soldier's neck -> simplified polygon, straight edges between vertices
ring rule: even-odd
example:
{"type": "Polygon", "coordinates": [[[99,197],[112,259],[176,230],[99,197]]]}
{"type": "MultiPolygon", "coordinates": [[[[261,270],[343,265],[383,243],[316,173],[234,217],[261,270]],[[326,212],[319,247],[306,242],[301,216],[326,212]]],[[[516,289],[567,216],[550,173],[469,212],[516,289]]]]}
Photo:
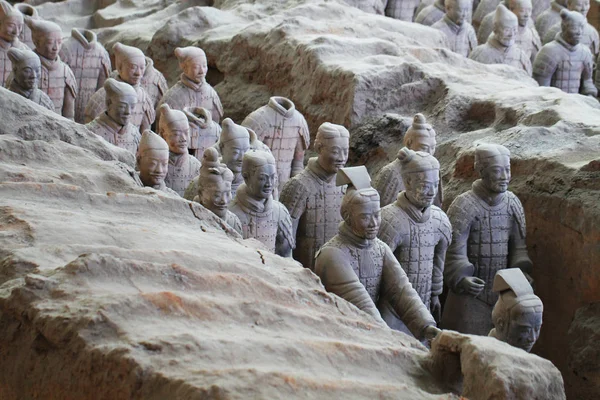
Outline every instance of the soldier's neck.
{"type": "Polygon", "coordinates": [[[31,96],[35,88],[33,88],[28,90],[24,89],[13,79],[9,87],[9,90],[22,96],[28,99],[30,99],[31,96]]]}
{"type": "Polygon", "coordinates": [[[373,240],[370,240],[366,238],[358,236],[346,222],[342,221],[339,226],[339,234],[348,242],[352,245],[359,248],[365,248],[369,247],[373,244],[373,240]]]}

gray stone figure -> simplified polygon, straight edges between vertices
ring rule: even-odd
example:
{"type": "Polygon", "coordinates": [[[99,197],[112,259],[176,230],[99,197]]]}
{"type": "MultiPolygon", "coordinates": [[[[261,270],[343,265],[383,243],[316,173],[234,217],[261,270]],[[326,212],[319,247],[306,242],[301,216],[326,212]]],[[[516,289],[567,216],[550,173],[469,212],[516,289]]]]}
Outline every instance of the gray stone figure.
{"type": "MultiPolygon", "coordinates": [[[[445,9],[444,0],[436,0],[432,4],[424,6],[422,10],[417,10],[417,15],[414,22],[429,26],[431,26],[443,18],[445,14],[445,9]]],[[[423,0],[420,4],[424,4],[423,0]]]]}
{"type": "Polygon", "coordinates": [[[9,85],[8,89],[13,92],[18,94],[49,110],[54,111],[54,105],[50,98],[43,92],[37,88],[41,73],[41,63],[39,57],[31,50],[24,50],[13,47],[8,50],[7,55],[12,65],[12,79],[9,85]]]}
{"type": "MultiPolygon", "coordinates": [[[[580,43],[589,48],[594,59],[598,56],[600,49],[600,38],[598,32],[594,26],[587,22],[586,21],[580,43]]],[[[590,8],[590,0],[567,0],[567,6],[570,11],[578,12],[579,13],[586,17],[590,8]]],[[[544,44],[551,42],[561,30],[561,23],[558,23],[549,29],[546,35],[543,39],[544,44]]]]}
{"type": "Polygon", "coordinates": [[[472,0],[445,0],[445,8],[446,12],[443,18],[432,25],[432,28],[440,30],[445,34],[447,41],[449,47],[452,51],[467,57],[472,50],[477,46],[477,39],[475,31],[472,26],[467,20],[472,8],[472,0]]]}
{"type": "Polygon", "coordinates": [[[256,239],[265,245],[267,249],[283,257],[291,257],[295,242],[290,215],[284,205],[273,199],[272,193],[276,183],[276,162],[271,154],[263,151],[252,150],[243,155],[242,173],[245,181],[238,188],[234,199],[229,206],[229,210],[238,216],[241,222],[244,239],[252,238],[256,239]]]}
{"type": "Polygon", "coordinates": [[[8,2],[1,0],[0,3],[0,86],[7,86],[7,80],[12,70],[12,65],[7,53],[10,48],[15,48],[24,50],[28,50],[28,46],[22,43],[19,39],[19,34],[23,28],[24,22],[22,14],[13,8],[8,2]]]}
{"type": "MultiPolygon", "coordinates": [[[[383,208],[381,212],[381,226],[377,236],[390,247],[411,284],[438,323],[441,318],[441,305],[439,299],[443,289],[443,275],[446,252],[452,237],[452,230],[449,219],[443,211],[433,204],[439,184],[439,162],[430,154],[423,152],[415,152],[404,147],[398,156],[402,164],[402,176],[406,186],[405,190],[399,193],[395,202],[383,208]]],[[[409,333],[408,329],[397,317],[390,306],[383,314],[387,323],[395,329],[409,333]]]]}
{"type": "Polygon", "coordinates": [[[85,120],[84,115],[85,107],[90,99],[96,91],[103,87],[105,81],[109,76],[112,68],[108,52],[104,48],[97,40],[96,34],[90,30],[73,28],[71,32],[71,37],[65,41],[61,49],[60,54],[61,59],[70,67],[74,74],[78,85],[78,93],[75,102],[75,121],[82,124],[85,120]]]}
{"type": "Polygon", "coordinates": [[[542,13],[536,18],[535,25],[536,29],[538,33],[541,38],[545,38],[547,31],[555,25],[561,23],[561,19],[560,14],[561,10],[566,9],[567,4],[567,0],[552,0],[549,8],[542,13]]]}
{"type": "Polygon", "coordinates": [[[535,295],[531,286],[527,279],[520,269],[514,268],[498,271],[494,279],[493,291],[500,295],[492,311],[492,320],[494,327],[488,335],[525,351],[530,352],[539,335],[542,323],[543,305],[541,299],[535,295]]]}
{"type": "Polygon", "coordinates": [[[199,175],[201,165],[200,161],[188,153],[188,148],[189,126],[187,116],[181,111],[177,110],[173,110],[166,104],[159,106],[160,120],[158,134],[165,139],[169,147],[169,157],[168,172],[164,183],[182,197],[186,189],[191,181],[199,175]]]}
{"type": "Polygon", "coordinates": [[[141,138],[138,128],[130,122],[133,109],[137,103],[137,94],[135,90],[131,85],[108,78],[103,85],[106,93],[106,111],[86,125],[90,130],[115,146],[126,149],[136,156],[141,138]]]}
{"type": "Polygon", "coordinates": [[[137,162],[137,168],[139,172],[139,177],[143,186],[151,187],[157,190],[179,197],[177,193],[166,186],[164,180],[167,174],[169,158],[169,147],[165,140],[155,133],[147,129],[142,135],[136,158],[137,162]]]}
{"type": "Polygon", "coordinates": [[[74,73],[68,65],[62,61],[59,55],[62,45],[62,31],[59,25],[48,21],[32,19],[27,19],[27,23],[31,30],[36,53],[39,57],[42,65],[41,72],[41,78],[39,84],[39,89],[45,92],[53,102],[57,113],[69,119],[74,119],[75,109],[75,103],[78,91],[78,87],[74,73]]]}
{"type": "MultiPolygon", "coordinates": [[[[14,8],[20,12],[23,16],[25,20],[30,19],[41,19],[39,13],[35,7],[29,4],[25,3],[14,3],[14,8]]],[[[34,48],[31,29],[25,24],[24,24],[20,35],[19,36],[20,41],[26,45],[31,49],[35,49],[34,48]]]]}
{"type": "Polygon", "coordinates": [[[241,124],[251,129],[257,134],[259,140],[268,146],[277,162],[278,180],[278,186],[280,190],[287,181],[292,177],[303,171],[304,167],[303,163],[305,150],[310,146],[310,133],[305,119],[296,109],[294,104],[291,100],[281,97],[271,97],[268,104],[250,113],[241,124]]]}
{"type": "MultiPolygon", "coordinates": [[[[397,158],[383,167],[373,180],[373,186],[379,193],[381,201],[381,208],[396,201],[398,193],[405,189],[401,172],[401,161],[397,158]]],[[[427,123],[425,117],[419,113],[414,116],[412,125],[407,131],[404,136],[403,141],[404,146],[414,151],[424,151],[434,156],[436,145],[436,134],[431,125],[427,123]]],[[[435,198],[434,204],[441,208],[442,200],[442,190],[441,181],[435,198]]]]}
{"type": "Polygon", "coordinates": [[[340,209],[345,189],[344,187],[336,185],[335,178],[338,170],[344,166],[348,158],[349,144],[349,133],[347,129],[340,125],[325,122],[319,127],[314,144],[314,149],[317,153],[317,157],[309,159],[307,167],[300,173],[286,182],[281,193],[280,201],[286,206],[291,215],[296,241],[296,247],[293,253],[295,259],[299,261],[304,267],[314,270],[314,256],[320,248],[337,233],[338,226],[341,221],[340,209]]]}
{"type": "Polygon", "coordinates": [[[584,17],[579,13],[566,10],[562,10],[560,15],[562,19],[561,32],[556,36],[555,40],[543,46],[537,55],[533,67],[533,77],[540,86],[551,86],[556,87],[568,93],[578,93],[593,96],[597,96],[597,90],[592,79],[593,73],[593,58],[590,49],[580,43],[586,21],[584,17]]]}
{"type": "Polygon", "coordinates": [[[155,110],[158,106],[160,101],[164,95],[168,90],[168,85],[166,79],[162,73],[155,68],[153,60],[149,57],[145,57],[146,64],[143,76],[142,75],[141,85],[148,94],[151,104],[155,110]]]}
{"type": "Polygon", "coordinates": [[[365,166],[340,169],[336,180],[338,185],[348,185],[340,210],[343,221],[340,225],[338,234],[323,246],[316,255],[315,272],[320,278],[326,290],[340,296],[371,316],[380,324],[385,324],[381,312],[381,304],[389,305],[414,336],[420,339],[430,339],[436,336],[440,331],[437,327],[434,319],[411,284],[389,247],[377,237],[381,220],[378,192],[370,186],[370,179],[365,166]]]}
{"type": "Polygon", "coordinates": [[[213,146],[218,142],[221,135],[221,127],[212,118],[210,111],[201,107],[186,107],[182,110],[188,118],[190,129],[190,136],[188,144],[190,153],[197,158],[204,154],[205,149],[213,146]]]}
{"type": "MultiPolygon", "coordinates": [[[[131,123],[135,126],[142,132],[150,128],[155,119],[155,112],[150,97],[146,91],[141,85],[142,78],[144,74],[146,65],[146,59],[143,52],[137,48],[125,45],[118,42],[113,45],[117,75],[113,77],[118,81],[128,83],[136,90],[138,101],[132,113],[131,123]]],[[[84,112],[84,119],[86,123],[92,120],[105,111],[106,99],[106,93],[102,87],[89,100],[84,112]]]]}
{"type": "Polygon", "coordinates": [[[492,291],[492,284],[497,271],[508,268],[519,268],[526,272],[531,272],[532,264],[527,253],[526,242],[526,231],[524,211],[519,199],[511,192],[507,190],[510,179],[510,152],[504,146],[492,144],[481,144],[475,148],[475,169],[481,178],[473,182],[472,189],[456,198],[447,211],[453,230],[452,242],[447,251],[444,275],[444,280],[449,290],[442,317],[442,327],[463,333],[487,335],[492,327],[491,315],[492,309],[499,296],[492,291]]]}
{"type": "MultiPolygon", "coordinates": [[[[492,14],[494,13],[498,5],[503,2],[500,0],[482,0],[478,5],[473,15],[472,24],[477,33],[479,39],[479,32],[482,23],[485,17],[491,13],[492,14]]],[[[479,41],[480,45],[481,44],[485,43],[485,39],[483,42],[479,41]]]]}
{"type": "Polygon", "coordinates": [[[416,14],[416,11],[419,4],[419,0],[382,0],[385,11],[385,15],[392,18],[404,21],[412,22],[416,14]]]}
{"type": "Polygon", "coordinates": [[[182,71],[179,81],[167,91],[161,100],[159,104],[167,104],[173,109],[182,110],[187,107],[203,107],[211,112],[212,120],[218,123],[223,116],[223,110],[221,102],[217,93],[205,79],[208,69],[206,56],[203,50],[197,47],[191,46],[190,47],[176,48],[174,52],[179,62],[179,66],[182,71]]]}
{"type": "Polygon", "coordinates": [[[510,65],[523,70],[530,76],[532,72],[532,66],[529,58],[516,44],[516,40],[518,33],[518,20],[515,14],[510,11],[502,4],[499,4],[495,12],[493,33],[488,38],[486,43],[473,50],[469,57],[474,60],[486,64],[503,64],[510,65]]]}
{"type": "Polygon", "coordinates": [[[233,179],[233,173],[228,169],[226,165],[220,162],[218,151],[213,147],[205,149],[197,185],[197,195],[192,200],[201,204],[220,218],[241,235],[243,234],[241,222],[237,216],[228,210],[228,205],[231,200],[231,183],[233,179]]]}
{"type": "Polygon", "coordinates": [[[551,0],[532,0],[532,13],[531,17],[535,22],[537,19],[540,15],[551,7],[551,0]]]}

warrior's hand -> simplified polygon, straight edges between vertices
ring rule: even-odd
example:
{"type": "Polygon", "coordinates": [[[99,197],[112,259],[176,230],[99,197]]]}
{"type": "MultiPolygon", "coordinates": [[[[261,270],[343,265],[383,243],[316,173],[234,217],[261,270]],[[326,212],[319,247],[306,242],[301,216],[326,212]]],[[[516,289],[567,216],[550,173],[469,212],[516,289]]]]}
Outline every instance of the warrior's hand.
{"type": "Polygon", "coordinates": [[[459,286],[463,292],[468,294],[472,296],[476,296],[485,288],[485,283],[482,279],[475,277],[470,276],[464,278],[460,281],[459,286]]]}

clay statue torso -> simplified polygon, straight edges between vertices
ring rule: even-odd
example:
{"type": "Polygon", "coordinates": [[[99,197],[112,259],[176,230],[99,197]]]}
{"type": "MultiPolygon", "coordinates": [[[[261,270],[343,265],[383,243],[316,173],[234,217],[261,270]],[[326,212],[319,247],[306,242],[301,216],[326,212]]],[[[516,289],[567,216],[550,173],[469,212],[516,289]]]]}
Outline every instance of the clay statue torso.
{"type": "Polygon", "coordinates": [[[419,4],[419,0],[388,0],[385,9],[385,15],[392,18],[404,21],[412,22],[415,16],[416,10],[419,4]]]}
{"type": "MultiPolygon", "coordinates": [[[[473,14],[472,21],[472,25],[477,31],[479,42],[481,44],[485,43],[487,39],[487,35],[481,42],[480,38],[480,34],[481,28],[485,19],[491,14],[493,21],[493,16],[495,11],[497,7],[501,2],[500,0],[482,0],[473,14]]],[[[489,37],[489,31],[488,34],[489,37]]]]}
{"type": "Polygon", "coordinates": [[[276,252],[276,242],[279,240],[286,240],[292,244],[295,242],[293,236],[291,219],[289,213],[283,204],[270,198],[264,205],[263,209],[259,209],[256,204],[246,193],[245,184],[242,184],[238,189],[236,196],[229,206],[229,210],[235,214],[239,219],[242,225],[242,235],[244,239],[253,238],[261,242],[272,252],[276,252]]]}
{"type": "Polygon", "coordinates": [[[400,193],[398,201],[383,208],[381,213],[382,222],[378,237],[391,248],[413,287],[417,292],[425,305],[429,308],[432,296],[438,296],[442,293],[443,285],[443,272],[445,253],[450,242],[452,233],[449,219],[441,209],[435,206],[429,207],[425,213],[418,212],[400,193]]]}
{"type": "Polygon", "coordinates": [[[213,121],[218,123],[221,119],[223,115],[223,109],[218,95],[211,85],[206,82],[201,84],[197,84],[189,80],[182,74],[179,81],[167,91],[161,100],[160,104],[166,103],[173,109],[182,110],[186,107],[201,107],[210,111],[213,121]]]}
{"type": "Polygon", "coordinates": [[[441,20],[432,25],[432,28],[440,30],[445,34],[450,50],[467,57],[472,50],[477,46],[477,39],[476,34],[472,26],[466,21],[460,26],[456,24],[445,15],[441,20]]]}
{"type": "Polygon", "coordinates": [[[186,189],[192,180],[199,175],[201,164],[195,157],[187,154],[183,154],[174,161],[172,157],[169,158],[168,171],[165,181],[166,185],[183,197],[186,189]]]}
{"type": "MultiPolygon", "coordinates": [[[[581,39],[580,44],[581,44],[589,48],[591,52],[594,57],[599,54],[600,46],[600,37],[597,30],[590,24],[586,23],[584,26],[584,30],[581,39]]],[[[544,44],[548,43],[555,39],[556,35],[561,32],[561,24],[559,23],[549,29],[543,41],[544,44]]]]}
{"type": "Polygon", "coordinates": [[[486,64],[506,64],[523,70],[530,76],[532,72],[532,68],[530,60],[520,48],[516,44],[508,47],[504,47],[492,35],[485,44],[479,46],[473,50],[469,57],[474,60],[486,64]]]}
{"type": "Polygon", "coordinates": [[[337,234],[339,224],[342,220],[340,213],[341,202],[346,189],[342,186],[336,186],[335,176],[326,179],[322,170],[317,164],[317,157],[310,159],[308,164],[304,171],[297,175],[286,183],[280,196],[280,200],[290,212],[292,219],[299,219],[296,237],[296,248],[294,252],[294,258],[300,262],[307,268],[314,269],[314,256],[321,246],[337,234]]]}
{"type": "MultiPolygon", "coordinates": [[[[138,100],[134,109],[133,108],[130,122],[139,129],[143,121],[147,122],[149,127],[155,119],[155,113],[148,95],[141,85],[133,86],[136,91],[138,100]]],[[[91,121],[106,111],[106,92],[104,88],[100,88],[90,99],[85,109],[85,119],[86,123],[91,121]]],[[[116,80],[123,82],[118,76],[116,80]]]]}
{"type": "Polygon", "coordinates": [[[442,19],[445,14],[445,10],[443,1],[436,1],[436,2],[423,8],[417,15],[415,19],[415,22],[428,26],[431,26],[435,23],[442,19]]]}
{"type": "Polygon", "coordinates": [[[86,125],[90,130],[115,146],[125,149],[136,155],[141,137],[138,129],[130,123],[124,126],[120,126],[115,122],[105,113],[103,113],[93,121],[86,125]]]}
{"type": "Polygon", "coordinates": [[[202,120],[198,118],[191,119],[188,117],[190,132],[190,139],[188,143],[188,146],[191,151],[191,153],[197,157],[202,157],[205,149],[215,145],[218,141],[220,137],[221,131],[220,125],[213,121],[202,120]]]}
{"type": "Polygon", "coordinates": [[[12,47],[25,50],[29,49],[28,47],[17,39],[12,43],[7,42],[0,38],[0,86],[5,87],[8,78],[12,71],[12,63],[9,58],[7,54],[8,50],[12,47]]]}
{"type": "Polygon", "coordinates": [[[75,30],[74,36],[70,37],[62,46],[60,54],[61,58],[72,70],[78,85],[78,93],[75,102],[75,116],[74,120],[79,123],[84,123],[84,114],[85,108],[89,100],[97,90],[101,88],[110,73],[111,65],[109,55],[102,45],[95,40],[90,41],[82,34],[75,30]]]}
{"type": "Polygon", "coordinates": [[[41,77],[39,83],[39,89],[45,92],[52,101],[54,105],[55,112],[62,116],[66,90],[75,99],[78,92],[76,78],[69,66],[58,57],[53,61],[49,60],[37,53],[40,58],[42,64],[41,71],[41,77]]]}
{"type": "Polygon", "coordinates": [[[162,73],[155,68],[152,59],[146,56],[146,68],[140,84],[144,88],[150,99],[150,102],[155,110],[158,106],[160,101],[169,88],[166,80],[162,73]]]}

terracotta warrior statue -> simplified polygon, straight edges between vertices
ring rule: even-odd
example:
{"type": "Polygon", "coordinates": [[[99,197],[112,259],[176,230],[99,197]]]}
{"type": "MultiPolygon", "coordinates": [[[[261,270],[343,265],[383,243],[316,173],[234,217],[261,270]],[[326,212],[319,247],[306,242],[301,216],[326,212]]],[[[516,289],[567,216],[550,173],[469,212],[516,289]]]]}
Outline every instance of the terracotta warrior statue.
{"type": "MultiPolygon", "coordinates": [[[[23,15],[24,19],[41,19],[39,13],[35,7],[29,4],[25,3],[18,3],[13,6],[17,10],[23,15]]],[[[19,37],[20,41],[25,44],[31,49],[34,49],[35,47],[33,43],[31,29],[25,24],[23,28],[19,37]]]]}
{"type": "Polygon", "coordinates": [[[186,107],[182,110],[188,119],[190,130],[190,136],[188,144],[189,152],[197,158],[201,157],[204,153],[205,149],[215,145],[218,141],[221,135],[221,127],[212,118],[210,111],[201,107],[186,107]]]}
{"type": "Polygon", "coordinates": [[[492,284],[497,271],[508,268],[519,268],[528,273],[533,268],[526,249],[526,232],[524,211],[520,201],[513,193],[507,190],[510,179],[510,151],[503,146],[494,144],[481,144],[475,148],[475,169],[481,178],[473,183],[472,189],[456,198],[447,211],[453,229],[452,242],[447,251],[444,275],[444,281],[450,290],[446,301],[442,319],[442,327],[467,334],[486,335],[491,328],[491,316],[492,308],[498,297],[492,290],[492,284]]]}
{"type": "Polygon", "coordinates": [[[530,76],[532,72],[532,68],[530,59],[516,44],[516,40],[518,33],[518,20],[515,14],[510,11],[501,3],[497,8],[495,13],[493,33],[488,38],[486,43],[475,48],[472,52],[469,57],[474,60],[486,64],[504,64],[513,66],[524,71],[530,76]]]}
{"type": "MultiPolygon", "coordinates": [[[[503,2],[500,0],[483,0],[479,2],[473,14],[472,25],[476,31],[479,39],[479,31],[482,23],[486,16],[494,13],[498,5],[503,2]]],[[[481,44],[485,43],[485,39],[483,42],[479,41],[480,45],[481,44]]]]}
{"type": "MultiPolygon", "coordinates": [[[[445,7],[444,0],[436,0],[432,4],[425,6],[422,10],[418,11],[415,21],[416,22],[427,26],[431,26],[435,23],[439,21],[444,17],[445,13],[445,7]]],[[[423,2],[420,3],[423,4],[423,2]]]]}
{"type": "Polygon", "coordinates": [[[340,210],[343,221],[340,225],[338,234],[325,244],[316,255],[315,272],[320,278],[326,290],[340,296],[371,316],[380,324],[384,324],[381,306],[390,307],[413,335],[419,339],[429,339],[435,337],[439,332],[434,319],[411,284],[389,247],[377,237],[381,220],[379,194],[370,185],[370,179],[365,166],[339,169],[336,181],[338,185],[348,184],[348,188],[344,196],[340,210]]]}
{"type": "Polygon", "coordinates": [[[32,33],[32,38],[35,45],[35,51],[39,57],[42,65],[41,72],[41,79],[39,83],[39,88],[47,94],[53,102],[57,113],[69,119],[74,119],[75,103],[78,91],[78,88],[75,76],[71,69],[66,63],[62,61],[59,55],[62,45],[62,31],[60,26],[52,22],[42,20],[28,19],[27,23],[31,29],[32,33]]]}
{"type": "Polygon", "coordinates": [[[241,222],[237,216],[228,210],[228,205],[231,199],[231,183],[233,179],[233,173],[228,169],[226,165],[220,162],[218,152],[215,148],[209,147],[204,152],[197,188],[198,192],[193,201],[200,203],[207,209],[215,214],[241,235],[243,234],[241,222]]]}
{"type": "MultiPolygon", "coordinates": [[[[600,48],[600,39],[599,34],[595,27],[586,21],[580,43],[589,48],[594,59],[598,56],[600,48]]],[[[568,9],[571,11],[577,12],[581,14],[586,18],[590,7],[590,0],[568,0],[567,5],[568,9]]],[[[544,44],[551,42],[561,30],[561,23],[558,23],[549,29],[546,35],[543,39],[544,44]]]]}
{"type": "Polygon", "coordinates": [[[475,31],[467,19],[471,12],[472,4],[472,0],[445,0],[445,8],[446,12],[443,18],[432,25],[432,28],[440,30],[444,33],[447,39],[450,50],[467,57],[472,50],[477,46],[477,39],[475,31]]]}
{"type": "Polygon", "coordinates": [[[155,133],[147,129],[142,135],[136,158],[137,162],[137,168],[139,172],[139,177],[143,185],[178,197],[178,193],[167,187],[164,181],[168,171],[169,153],[169,147],[165,140],[155,133]]]}
{"type": "MultiPolygon", "coordinates": [[[[131,123],[135,126],[142,132],[150,128],[155,119],[155,112],[148,94],[145,89],[141,86],[141,81],[145,71],[146,63],[146,59],[144,53],[140,50],[134,47],[128,46],[117,42],[113,47],[117,72],[115,80],[129,84],[136,90],[138,101],[135,107],[132,111],[131,123]]],[[[86,123],[92,120],[105,111],[106,97],[105,91],[102,87],[91,97],[84,111],[84,119],[86,123]]]]}
{"type": "Polygon", "coordinates": [[[271,97],[267,105],[261,107],[248,115],[241,124],[255,131],[259,139],[270,148],[277,163],[277,169],[279,181],[278,185],[280,190],[289,179],[303,171],[304,167],[303,162],[305,150],[310,146],[310,133],[305,119],[296,109],[294,104],[291,100],[281,97],[271,97]]]}
{"type": "Polygon", "coordinates": [[[317,251],[337,233],[338,226],[341,221],[340,209],[344,193],[345,187],[336,185],[335,178],[338,170],[344,166],[348,158],[349,144],[349,132],[344,126],[324,122],[318,129],[314,145],[317,156],[309,159],[307,167],[300,173],[286,182],[281,193],[280,200],[290,212],[296,239],[296,247],[293,254],[295,259],[302,263],[304,267],[314,270],[314,258],[317,251]]]}
{"type": "Polygon", "coordinates": [[[103,86],[106,93],[106,111],[91,122],[86,125],[88,129],[115,146],[126,149],[136,156],[141,138],[138,128],[130,123],[132,111],[137,103],[137,93],[131,85],[108,77],[103,86]]]}
{"type": "MultiPolygon", "coordinates": [[[[402,165],[401,172],[406,189],[399,193],[395,202],[383,208],[381,212],[381,226],[377,236],[390,247],[411,284],[436,320],[441,321],[441,305],[439,299],[443,289],[443,275],[446,252],[452,237],[452,228],[449,220],[445,213],[433,203],[439,184],[439,162],[429,153],[419,151],[415,152],[404,147],[399,154],[399,159],[402,165]]],[[[406,327],[398,320],[398,324],[394,328],[408,333],[406,327]]],[[[394,316],[393,309],[389,308],[390,314],[394,316]]]]}
{"type": "MultiPolygon", "coordinates": [[[[396,201],[398,193],[405,189],[401,172],[401,161],[397,158],[381,169],[373,181],[373,186],[379,193],[381,201],[381,208],[396,201]]],[[[413,151],[422,151],[434,155],[436,146],[436,133],[430,124],[427,123],[425,117],[419,113],[414,116],[412,125],[406,132],[403,139],[404,146],[413,151]]],[[[434,200],[434,204],[441,208],[442,200],[441,182],[434,200]]]]}
{"type": "Polygon", "coordinates": [[[18,94],[49,110],[54,111],[54,105],[50,98],[45,93],[38,89],[38,81],[41,75],[41,63],[39,57],[32,50],[22,50],[13,47],[8,50],[7,55],[12,65],[12,80],[9,85],[8,89],[13,92],[18,94]]]}
{"type": "Polygon", "coordinates": [[[16,10],[7,2],[3,0],[0,0],[0,86],[5,87],[9,76],[12,71],[12,65],[7,53],[10,48],[15,48],[25,50],[29,48],[24,44],[19,40],[19,34],[23,28],[24,22],[22,14],[16,10]]]}
{"type": "Polygon", "coordinates": [[[162,104],[166,103],[173,109],[182,110],[187,107],[203,107],[211,112],[212,119],[218,124],[223,115],[223,109],[219,96],[210,84],[206,82],[206,74],[208,70],[206,56],[204,51],[198,47],[190,46],[191,47],[176,48],[174,52],[179,62],[179,66],[182,71],[179,81],[167,91],[159,103],[162,104]]]}
{"type": "Polygon", "coordinates": [[[64,42],[60,54],[61,59],[70,67],[74,74],[76,79],[79,91],[75,103],[75,121],[83,124],[85,107],[92,96],[96,91],[103,87],[105,81],[109,76],[112,68],[108,52],[104,48],[97,40],[96,34],[90,30],[73,28],[71,32],[71,37],[64,42]]]}
{"type": "Polygon", "coordinates": [[[494,327],[488,335],[525,351],[530,352],[539,335],[542,323],[543,305],[541,299],[533,293],[532,287],[520,269],[515,268],[498,271],[494,279],[493,291],[500,295],[492,311],[492,320],[494,327]]]}
{"type": "Polygon", "coordinates": [[[416,11],[420,1],[418,0],[382,0],[385,11],[385,15],[392,18],[404,21],[412,22],[416,14],[416,11]]]}
{"type": "Polygon", "coordinates": [[[168,90],[168,84],[163,74],[155,68],[153,60],[149,57],[145,57],[146,64],[144,73],[141,81],[141,85],[148,94],[154,110],[159,106],[160,101],[164,95],[168,90]]]}
{"type": "Polygon", "coordinates": [[[252,150],[245,153],[243,159],[242,171],[244,182],[238,188],[234,199],[229,206],[229,210],[238,216],[241,221],[244,239],[254,238],[261,242],[271,251],[283,257],[291,257],[295,243],[290,215],[284,205],[272,198],[272,194],[276,181],[276,162],[271,154],[263,151],[252,150]]]}
{"type": "Polygon", "coordinates": [[[567,0],[551,0],[551,6],[541,14],[537,18],[535,22],[535,26],[538,33],[541,38],[545,38],[548,31],[555,25],[561,23],[561,15],[560,17],[561,10],[566,9],[567,4],[567,0]]]}
{"type": "Polygon", "coordinates": [[[159,135],[165,139],[169,146],[169,159],[168,172],[164,183],[182,197],[186,189],[191,181],[199,175],[201,165],[200,161],[188,153],[188,148],[189,126],[187,116],[181,111],[177,110],[173,110],[166,104],[159,106],[160,120],[158,131],[159,135]]]}
{"type": "Polygon", "coordinates": [[[580,43],[586,21],[580,13],[566,10],[562,10],[560,15],[562,19],[561,31],[552,42],[544,45],[536,57],[533,67],[533,77],[540,86],[551,86],[556,87],[568,93],[579,93],[584,95],[597,96],[597,90],[592,79],[593,73],[593,58],[590,49],[580,43]]]}
{"type": "MultiPolygon", "coordinates": [[[[535,58],[542,45],[540,38],[535,28],[531,15],[532,5],[530,0],[505,0],[504,3],[510,11],[516,15],[518,20],[518,32],[516,38],[516,43],[526,55],[532,64],[535,58]]],[[[478,41],[481,44],[485,43],[494,29],[494,23],[495,11],[485,16],[477,32],[478,41]]]]}

